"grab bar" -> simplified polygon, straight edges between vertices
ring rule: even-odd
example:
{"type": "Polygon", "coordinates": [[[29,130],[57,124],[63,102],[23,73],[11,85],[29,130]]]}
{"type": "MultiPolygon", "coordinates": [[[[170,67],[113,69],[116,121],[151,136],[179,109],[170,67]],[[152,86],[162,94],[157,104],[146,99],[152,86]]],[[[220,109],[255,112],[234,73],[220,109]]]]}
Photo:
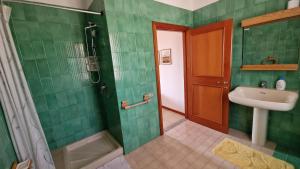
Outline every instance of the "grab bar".
{"type": "Polygon", "coordinates": [[[143,101],[141,102],[130,105],[128,105],[128,102],[124,100],[124,101],[121,102],[121,105],[122,109],[129,110],[127,109],[131,109],[138,106],[149,103],[150,102],[152,97],[153,97],[153,94],[151,93],[147,94],[144,94],[143,97],[143,101]]]}

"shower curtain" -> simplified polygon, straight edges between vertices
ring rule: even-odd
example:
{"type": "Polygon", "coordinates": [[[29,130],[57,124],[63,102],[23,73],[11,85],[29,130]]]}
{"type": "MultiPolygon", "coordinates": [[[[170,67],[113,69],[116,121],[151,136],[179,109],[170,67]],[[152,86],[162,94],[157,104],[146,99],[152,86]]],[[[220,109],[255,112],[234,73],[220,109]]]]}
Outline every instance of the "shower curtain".
{"type": "Polygon", "coordinates": [[[39,120],[37,112],[26,81],[17,53],[9,26],[9,21],[11,10],[9,7],[2,5],[0,9],[1,24],[0,25],[0,99],[2,107],[3,108],[7,123],[17,156],[20,161],[31,159],[33,163],[33,169],[55,169],[53,161],[47,144],[46,139],[39,120]]]}

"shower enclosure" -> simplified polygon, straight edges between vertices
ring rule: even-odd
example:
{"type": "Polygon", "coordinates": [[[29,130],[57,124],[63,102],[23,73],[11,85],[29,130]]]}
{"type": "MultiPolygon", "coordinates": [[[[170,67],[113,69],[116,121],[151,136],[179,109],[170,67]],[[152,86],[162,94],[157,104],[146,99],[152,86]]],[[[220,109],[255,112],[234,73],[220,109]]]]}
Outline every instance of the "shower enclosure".
{"type": "MultiPolygon", "coordinates": [[[[118,107],[111,54],[107,52],[110,48],[105,15],[97,9],[93,11],[87,10],[70,8],[44,4],[20,0],[14,0],[5,3],[12,8],[12,17],[10,24],[17,50],[24,72],[32,96],[49,146],[53,154],[53,158],[57,169],[69,169],[90,168],[92,163],[95,166],[102,165],[106,162],[122,154],[123,150],[119,143],[122,143],[121,129],[114,126],[120,126],[118,107]],[[108,86],[103,95],[101,90],[104,83],[108,86]],[[86,150],[84,154],[77,153],[86,150]]],[[[98,8],[103,2],[103,0],[94,0],[89,6],[89,8],[98,8]]],[[[84,3],[91,1],[83,0],[84,3]]]]}

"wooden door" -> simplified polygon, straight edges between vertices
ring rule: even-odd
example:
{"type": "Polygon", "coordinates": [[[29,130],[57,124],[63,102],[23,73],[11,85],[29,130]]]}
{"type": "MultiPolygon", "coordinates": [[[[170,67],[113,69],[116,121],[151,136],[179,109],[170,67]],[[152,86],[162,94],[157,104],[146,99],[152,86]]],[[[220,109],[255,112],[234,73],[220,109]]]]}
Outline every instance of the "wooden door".
{"type": "Polygon", "coordinates": [[[232,47],[232,28],[233,22],[231,19],[220,22],[211,24],[194,29],[189,30],[186,35],[187,49],[187,73],[188,95],[188,117],[190,120],[225,133],[228,133],[228,121],[229,103],[228,94],[230,87],[231,61],[232,47]]]}

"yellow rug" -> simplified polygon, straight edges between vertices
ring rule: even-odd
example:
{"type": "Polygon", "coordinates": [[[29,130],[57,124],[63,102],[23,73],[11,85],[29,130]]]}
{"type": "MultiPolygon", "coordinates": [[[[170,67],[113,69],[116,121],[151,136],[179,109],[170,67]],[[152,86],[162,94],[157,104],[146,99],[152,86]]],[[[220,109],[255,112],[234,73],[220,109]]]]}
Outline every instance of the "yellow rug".
{"type": "Polygon", "coordinates": [[[226,138],[218,144],[213,150],[213,153],[218,156],[228,161],[242,169],[294,169],[294,166],[286,162],[265,154],[261,152],[255,150],[251,148],[233,140],[226,138]]]}

